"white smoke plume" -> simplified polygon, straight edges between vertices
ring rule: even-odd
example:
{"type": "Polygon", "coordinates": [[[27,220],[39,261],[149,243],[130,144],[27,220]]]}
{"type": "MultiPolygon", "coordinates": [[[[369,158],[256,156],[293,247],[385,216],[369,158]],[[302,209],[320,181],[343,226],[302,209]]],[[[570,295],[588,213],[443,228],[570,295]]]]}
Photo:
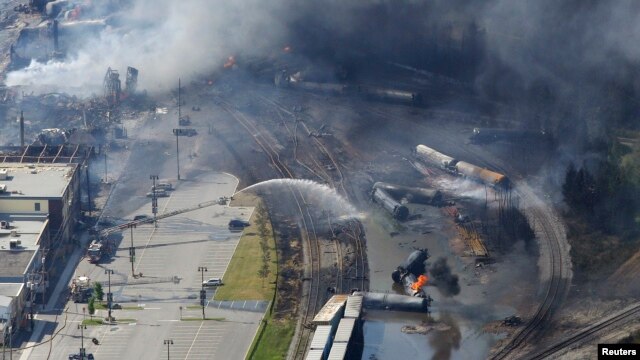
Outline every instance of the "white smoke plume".
{"type": "Polygon", "coordinates": [[[97,37],[90,35],[74,40],[68,47],[67,58],[63,60],[52,60],[46,63],[33,62],[27,68],[9,73],[7,77],[7,85],[45,85],[80,95],[89,95],[100,92],[104,75],[108,67],[119,70],[122,75],[128,65],[140,69],[139,88],[152,92],[163,91],[176,86],[178,77],[188,81],[222,66],[227,58],[240,52],[249,55],[282,46],[282,22],[277,20],[281,2],[250,0],[231,1],[205,0],[174,1],[170,0],[140,0],[133,3],[131,7],[115,15],[106,27],[97,37]]]}

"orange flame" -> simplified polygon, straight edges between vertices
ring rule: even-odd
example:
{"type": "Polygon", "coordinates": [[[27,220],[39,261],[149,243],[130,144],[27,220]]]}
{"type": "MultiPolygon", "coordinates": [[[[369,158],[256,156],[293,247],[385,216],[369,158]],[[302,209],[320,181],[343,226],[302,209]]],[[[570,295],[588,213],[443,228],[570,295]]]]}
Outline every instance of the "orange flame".
{"type": "Polygon", "coordinates": [[[224,68],[229,68],[235,65],[235,57],[233,56],[229,56],[227,60],[224,65],[224,68]]]}
{"type": "Polygon", "coordinates": [[[414,282],[411,286],[411,289],[418,291],[427,283],[428,279],[428,277],[424,275],[420,275],[417,280],[418,281],[414,282]]]}

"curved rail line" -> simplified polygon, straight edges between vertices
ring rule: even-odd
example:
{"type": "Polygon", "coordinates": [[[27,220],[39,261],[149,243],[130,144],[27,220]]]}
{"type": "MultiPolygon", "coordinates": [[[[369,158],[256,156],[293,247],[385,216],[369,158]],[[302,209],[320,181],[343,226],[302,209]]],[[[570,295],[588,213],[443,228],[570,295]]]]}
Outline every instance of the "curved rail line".
{"type": "MultiPolygon", "coordinates": [[[[546,244],[549,250],[550,277],[545,291],[545,295],[533,316],[527,323],[524,328],[511,338],[510,342],[491,357],[493,359],[505,359],[515,350],[524,344],[538,332],[550,319],[555,311],[560,305],[564,299],[567,288],[567,279],[563,277],[563,256],[558,235],[554,229],[549,216],[535,207],[526,210],[528,214],[539,227],[538,232],[543,234],[542,239],[546,244]]],[[[474,152],[461,146],[457,148],[466,155],[469,161],[473,161],[479,165],[492,168],[505,174],[509,174],[503,167],[488,161],[474,152]]],[[[403,119],[384,112],[369,106],[368,111],[373,114],[387,119],[391,118],[395,121],[409,122],[414,126],[445,135],[443,130],[436,127],[428,127],[427,125],[403,119]]],[[[527,189],[516,189],[516,193],[524,200],[533,201],[533,194],[527,189]]]]}
{"type": "MultiPolygon", "coordinates": [[[[312,217],[309,211],[308,207],[301,205],[306,203],[304,196],[299,190],[294,191],[291,187],[290,189],[301,217],[302,227],[301,235],[307,245],[310,268],[309,278],[310,282],[306,305],[303,310],[301,333],[299,334],[293,355],[297,358],[303,358],[310,338],[309,334],[310,330],[305,325],[312,319],[315,314],[319,297],[320,277],[320,252],[319,243],[312,217]]],[[[261,133],[255,125],[240,112],[235,109],[231,104],[221,99],[218,99],[218,105],[229,114],[252,136],[254,140],[263,150],[268,157],[275,168],[282,178],[296,178],[286,165],[282,162],[278,153],[261,133]]]]}
{"type": "Polygon", "coordinates": [[[636,304],[636,305],[622,311],[612,317],[603,320],[566,339],[554,344],[547,348],[526,358],[528,360],[532,360],[545,359],[559,352],[568,347],[579,343],[593,335],[608,328],[616,325],[623,324],[631,320],[631,318],[640,314],[640,304],[636,304]]]}
{"type": "MultiPolygon", "coordinates": [[[[354,263],[355,273],[352,279],[355,280],[356,288],[362,290],[366,290],[366,272],[365,249],[363,243],[361,230],[358,225],[357,232],[353,228],[350,223],[348,236],[353,240],[355,250],[354,253],[354,263]]],[[[325,174],[326,181],[335,189],[339,189],[344,196],[351,201],[351,196],[347,191],[345,185],[345,178],[342,172],[340,164],[336,161],[333,155],[321,141],[317,138],[313,136],[313,142],[318,150],[327,157],[336,171],[338,179],[336,180],[324,170],[325,169],[312,158],[317,168],[325,174]]],[[[307,125],[303,120],[297,119],[297,116],[277,101],[259,94],[254,95],[263,102],[275,107],[282,120],[285,121],[280,114],[280,111],[292,117],[296,124],[296,129],[299,123],[304,127],[307,133],[311,133],[307,125]]],[[[354,287],[350,281],[350,286],[337,286],[345,292],[350,290],[354,287]]],[[[294,140],[294,147],[298,145],[296,137],[294,140]]],[[[340,272],[344,277],[344,268],[340,272]]],[[[343,264],[342,258],[338,263],[343,264]]],[[[339,283],[343,284],[342,278],[339,283]]],[[[308,115],[307,117],[313,118],[308,115]]]]}

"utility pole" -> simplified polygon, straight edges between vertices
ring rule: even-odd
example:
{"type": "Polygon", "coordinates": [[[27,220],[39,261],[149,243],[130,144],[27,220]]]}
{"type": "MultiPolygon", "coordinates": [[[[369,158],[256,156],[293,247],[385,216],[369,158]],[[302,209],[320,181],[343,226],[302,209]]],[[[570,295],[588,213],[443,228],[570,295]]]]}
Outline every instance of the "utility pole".
{"type": "MultiPolygon", "coordinates": [[[[12,360],[12,352],[13,354],[12,345],[12,335],[13,327],[12,322],[11,315],[9,315],[8,330],[9,328],[9,359],[12,360]]],[[[4,340],[3,341],[4,343],[4,340]]]]}
{"type": "Polygon", "coordinates": [[[108,314],[108,318],[110,324],[112,320],[112,302],[113,298],[111,290],[111,276],[114,272],[113,270],[109,269],[105,269],[105,273],[108,274],[108,291],[107,296],[108,314]]]}
{"type": "Polygon", "coordinates": [[[158,227],[157,226],[157,219],[158,206],[157,202],[156,185],[156,180],[160,179],[159,178],[158,175],[150,175],[150,179],[151,179],[153,184],[151,194],[152,192],[152,211],[154,219],[154,226],[158,227]]]}
{"type": "Polygon", "coordinates": [[[108,175],[107,158],[107,153],[105,149],[104,154],[104,161],[105,175],[104,182],[107,183],[108,181],[108,175]]]}
{"type": "Polygon", "coordinates": [[[86,325],[80,324],[78,324],[78,329],[82,330],[81,331],[81,338],[80,357],[81,359],[85,359],[86,358],[86,354],[84,346],[84,329],[87,329],[86,325]]]}
{"type": "MultiPolygon", "coordinates": [[[[5,360],[6,339],[7,338],[6,333],[7,329],[7,325],[6,324],[3,328],[2,337],[3,344],[2,345],[2,349],[3,355],[2,359],[5,360]]],[[[4,313],[2,319],[4,320],[4,313]]]]}
{"type": "Polygon", "coordinates": [[[202,308],[202,312],[203,320],[205,320],[205,309],[206,291],[204,287],[204,272],[206,272],[209,270],[205,267],[198,267],[198,271],[201,272],[202,282],[202,287],[200,293],[200,300],[202,308]]]}
{"type": "Polygon", "coordinates": [[[181,80],[179,77],[178,95],[178,125],[180,124],[181,116],[181,80]]]}
{"type": "Polygon", "coordinates": [[[86,185],[87,186],[88,204],[88,208],[89,216],[91,216],[92,212],[91,190],[90,186],[89,167],[89,166],[88,162],[86,166],[85,164],[86,185]]]}
{"type": "Polygon", "coordinates": [[[128,224],[127,226],[130,230],[130,235],[131,245],[129,249],[130,259],[131,265],[132,275],[135,279],[134,267],[135,259],[135,249],[133,239],[133,230],[138,225],[134,224],[128,224]]]}
{"type": "Polygon", "coordinates": [[[41,275],[40,284],[42,287],[42,310],[44,311],[46,303],[45,304],[46,286],[46,282],[45,277],[46,273],[45,269],[45,265],[47,250],[46,248],[43,248],[42,252],[42,256],[41,260],[42,264],[41,269],[41,275]]]}
{"type": "Polygon", "coordinates": [[[172,339],[165,339],[164,342],[165,345],[167,345],[167,360],[170,360],[170,345],[174,344],[172,339]]]}
{"type": "Polygon", "coordinates": [[[176,149],[177,169],[177,179],[180,180],[180,175],[179,168],[180,170],[179,161],[179,137],[182,133],[182,129],[176,128],[178,129],[173,129],[173,133],[175,134],[176,138],[176,149]]]}

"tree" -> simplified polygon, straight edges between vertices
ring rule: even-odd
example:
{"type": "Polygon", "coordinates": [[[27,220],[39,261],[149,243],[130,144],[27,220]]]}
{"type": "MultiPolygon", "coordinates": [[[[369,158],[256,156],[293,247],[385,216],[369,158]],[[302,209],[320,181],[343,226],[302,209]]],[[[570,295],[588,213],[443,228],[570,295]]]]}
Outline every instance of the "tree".
{"type": "Polygon", "coordinates": [[[268,263],[263,261],[261,269],[258,271],[258,275],[262,280],[262,287],[264,287],[264,280],[269,276],[270,272],[269,265],[268,263]]]}
{"type": "Polygon", "coordinates": [[[103,288],[100,282],[95,282],[94,285],[94,295],[97,299],[98,300],[102,302],[104,297],[104,293],[103,288]]]}
{"type": "Polygon", "coordinates": [[[89,299],[88,304],[88,311],[92,318],[95,312],[95,297],[93,296],[89,299]]]}

